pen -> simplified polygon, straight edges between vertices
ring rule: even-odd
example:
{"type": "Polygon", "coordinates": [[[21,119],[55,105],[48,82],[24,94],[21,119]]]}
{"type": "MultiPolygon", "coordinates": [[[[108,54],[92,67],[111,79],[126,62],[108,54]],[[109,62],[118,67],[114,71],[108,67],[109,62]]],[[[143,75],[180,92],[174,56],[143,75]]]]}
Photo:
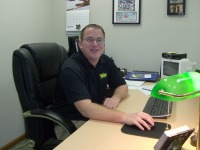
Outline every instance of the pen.
{"type": "Polygon", "coordinates": [[[145,88],[141,88],[144,90],[150,91],[152,90],[145,88]]]}

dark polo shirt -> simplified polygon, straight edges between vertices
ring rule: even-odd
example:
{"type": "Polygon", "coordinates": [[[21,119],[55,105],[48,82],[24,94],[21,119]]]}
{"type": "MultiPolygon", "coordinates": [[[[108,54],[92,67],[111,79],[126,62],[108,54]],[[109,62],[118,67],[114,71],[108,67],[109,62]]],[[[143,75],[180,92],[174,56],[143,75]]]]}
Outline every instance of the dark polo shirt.
{"type": "Polygon", "coordinates": [[[109,84],[109,88],[114,90],[118,86],[126,84],[125,80],[121,77],[120,73],[113,60],[107,56],[103,54],[95,68],[88,61],[81,51],[74,54],[69,58],[65,61],[62,67],[58,81],[54,103],[52,109],[66,116],[67,118],[75,120],[87,120],[78,111],[74,106],[74,102],[85,99],[91,99],[92,102],[102,104],[106,96],[107,86],[109,84]]]}

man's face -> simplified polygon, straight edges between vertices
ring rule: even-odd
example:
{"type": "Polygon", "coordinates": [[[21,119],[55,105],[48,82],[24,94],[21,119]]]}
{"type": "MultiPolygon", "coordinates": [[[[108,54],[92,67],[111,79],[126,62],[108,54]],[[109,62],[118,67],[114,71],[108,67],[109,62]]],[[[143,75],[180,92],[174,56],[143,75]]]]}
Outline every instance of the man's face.
{"type": "Polygon", "coordinates": [[[101,30],[99,29],[91,28],[87,28],[84,33],[84,36],[82,41],[79,41],[79,46],[81,50],[85,56],[88,60],[88,61],[92,63],[96,63],[98,62],[100,57],[104,52],[105,49],[104,36],[101,30]]]}

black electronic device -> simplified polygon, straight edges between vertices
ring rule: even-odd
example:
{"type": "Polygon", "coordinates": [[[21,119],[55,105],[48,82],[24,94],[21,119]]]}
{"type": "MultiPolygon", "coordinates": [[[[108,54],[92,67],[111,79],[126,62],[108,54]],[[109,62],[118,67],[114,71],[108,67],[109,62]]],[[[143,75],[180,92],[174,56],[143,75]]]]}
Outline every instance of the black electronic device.
{"type": "Polygon", "coordinates": [[[70,57],[73,53],[77,53],[80,49],[78,45],[79,36],[72,36],[68,37],[68,42],[69,46],[68,53],[68,57],[70,57]]]}
{"type": "Polygon", "coordinates": [[[143,110],[143,112],[145,112],[149,114],[154,118],[164,118],[162,119],[166,118],[165,119],[170,116],[171,116],[172,112],[172,110],[173,102],[170,102],[162,100],[152,97],[150,97],[147,102],[143,110]]]}
{"type": "Polygon", "coordinates": [[[174,52],[164,52],[163,54],[162,52],[162,57],[168,59],[173,59],[180,60],[186,58],[187,58],[187,53],[179,54],[178,54],[174,52]]]}

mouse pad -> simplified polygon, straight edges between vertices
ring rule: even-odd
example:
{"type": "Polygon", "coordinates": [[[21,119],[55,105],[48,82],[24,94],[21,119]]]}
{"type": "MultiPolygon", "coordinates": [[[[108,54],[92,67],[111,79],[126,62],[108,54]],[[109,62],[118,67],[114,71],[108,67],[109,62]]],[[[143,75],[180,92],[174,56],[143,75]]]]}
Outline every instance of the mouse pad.
{"type": "MultiPolygon", "coordinates": [[[[167,125],[166,123],[158,122],[154,122],[154,127],[151,128],[151,130],[143,130],[143,131],[141,130],[137,127],[133,125],[133,126],[128,125],[124,125],[121,129],[122,132],[126,134],[130,134],[133,135],[146,137],[159,139],[166,129],[167,125]]],[[[171,127],[168,123],[168,129],[171,129],[171,127]]]]}

